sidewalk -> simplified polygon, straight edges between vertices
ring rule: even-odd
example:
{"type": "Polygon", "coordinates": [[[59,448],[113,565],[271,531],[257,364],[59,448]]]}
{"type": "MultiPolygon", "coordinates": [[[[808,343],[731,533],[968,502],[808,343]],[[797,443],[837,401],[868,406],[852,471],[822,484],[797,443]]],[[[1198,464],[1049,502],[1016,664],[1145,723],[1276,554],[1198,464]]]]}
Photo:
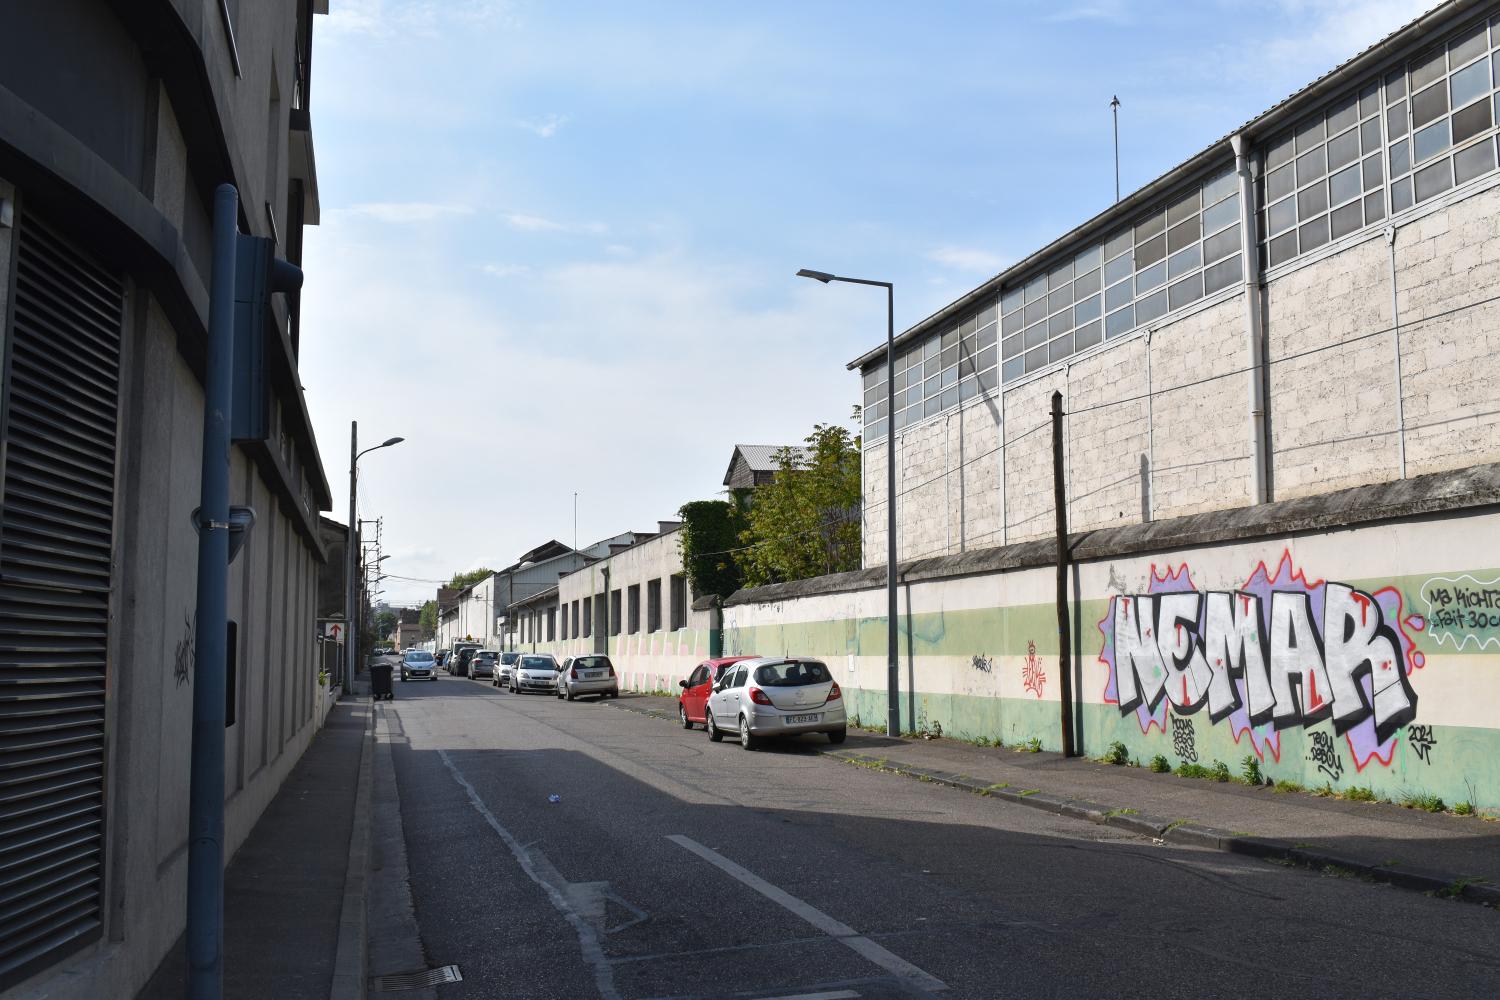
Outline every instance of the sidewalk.
{"type": "MultiPolygon", "coordinates": [[[[1047,753],[1026,753],[1007,748],[984,748],[948,739],[909,740],[851,730],[843,747],[803,740],[800,747],[850,763],[944,784],[1003,800],[998,809],[1021,805],[1123,828],[1147,837],[1224,851],[1287,860],[1320,868],[1332,866],[1384,882],[1500,906],[1500,823],[1478,818],[1426,813],[1391,804],[1356,802],[1182,777],[1047,753]]],[[[675,698],[624,694],[610,705],[678,723],[675,698]]]]}
{"type": "MultiPolygon", "coordinates": [[[[225,871],[224,996],[228,998],[295,1000],[327,1000],[332,987],[355,814],[357,785],[370,716],[367,682],[356,681],[354,693],[345,694],[332,708],[326,721],[225,871]]],[[[184,940],[180,936],[136,1000],[177,1000],[186,995],[187,969],[184,940]]]]}

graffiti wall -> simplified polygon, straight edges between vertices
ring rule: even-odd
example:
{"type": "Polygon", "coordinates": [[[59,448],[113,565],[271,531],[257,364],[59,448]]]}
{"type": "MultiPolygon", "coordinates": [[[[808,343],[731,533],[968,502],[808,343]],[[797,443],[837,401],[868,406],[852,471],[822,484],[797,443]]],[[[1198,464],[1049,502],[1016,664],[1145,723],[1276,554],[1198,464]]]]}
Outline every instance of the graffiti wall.
{"type": "MultiPolygon", "coordinates": [[[[1101,754],[1117,740],[1142,764],[1160,755],[1170,764],[1223,762],[1238,774],[1248,756],[1266,777],[1314,788],[1358,786],[1395,799],[1420,793],[1500,811],[1500,514],[1377,525],[1289,539],[1221,545],[1079,564],[1073,589],[1073,680],[1084,753],[1101,754]]],[[[1037,737],[1047,749],[1059,748],[1059,669],[1053,569],[1049,566],[915,582],[901,591],[902,712],[907,728],[1019,744],[1037,737]]],[[[839,674],[851,710],[874,722],[885,715],[884,592],[876,590],[733,603],[725,612],[725,651],[823,656],[839,674]]]]}

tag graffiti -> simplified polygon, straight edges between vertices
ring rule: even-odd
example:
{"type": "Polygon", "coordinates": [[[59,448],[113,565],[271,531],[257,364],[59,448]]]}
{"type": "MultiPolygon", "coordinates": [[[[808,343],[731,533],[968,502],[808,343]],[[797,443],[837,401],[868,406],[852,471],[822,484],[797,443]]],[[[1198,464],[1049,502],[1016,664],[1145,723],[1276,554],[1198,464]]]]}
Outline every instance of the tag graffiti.
{"type": "MultiPolygon", "coordinates": [[[[1205,711],[1212,724],[1228,720],[1236,741],[1248,733],[1259,756],[1268,748],[1279,759],[1279,731],[1295,726],[1309,727],[1327,720],[1338,734],[1347,736],[1358,768],[1376,756],[1388,765],[1397,730],[1415,719],[1418,701],[1407,675],[1423,663],[1403,630],[1400,593],[1389,587],[1373,594],[1338,582],[1308,582],[1285,554],[1274,575],[1262,563],[1242,587],[1232,590],[1199,592],[1184,566],[1159,576],[1153,566],[1150,593],[1112,597],[1108,616],[1099,624],[1105,640],[1100,659],[1110,670],[1105,700],[1118,705],[1122,715],[1135,712],[1145,731],[1157,723],[1165,733],[1167,709],[1182,717],[1205,711]]],[[[1405,627],[1421,627],[1420,619],[1407,619],[1405,627]]]]}

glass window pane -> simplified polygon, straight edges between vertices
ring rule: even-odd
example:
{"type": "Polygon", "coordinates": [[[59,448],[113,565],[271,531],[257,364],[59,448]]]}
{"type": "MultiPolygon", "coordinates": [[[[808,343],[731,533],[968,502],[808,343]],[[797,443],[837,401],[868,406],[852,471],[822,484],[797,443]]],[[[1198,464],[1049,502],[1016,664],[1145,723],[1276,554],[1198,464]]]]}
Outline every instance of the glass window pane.
{"type": "Polygon", "coordinates": [[[1212,206],[1231,196],[1237,192],[1239,187],[1238,176],[1232,168],[1227,170],[1206,182],[1203,189],[1203,205],[1212,206]]]}
{"type": "Polygon", "coordinates": [[[1359,97],[1359,114],[1361,118],[1366,118],[1376,113],[1379,109],[1379,87],[1378,83],[1369,87],[1359,97]]]}
{"type": "Polygon", "coordinates": [[[1137,247],[1135,255],[1135,267],[1139,270],[1163,258],[1166,252],[1166,237],[1163,233],[1137,247]]]}
{"type": "Polygon", "coordinates": [[[999,372],[995,369],[991,369],[980,373],[977,380],[978,385],[981,392],[995,389],[998,385],[999,377],[999,372]]]}
{"type": "Polygon", "coordinates": [[[1101,277],[1101,272],[1097,269],[1076,277],[1073,286],[1075,299],[1085,297],[1098,291],[1100,287],[1101,277]]]}
{"type": "Polygon", "coordinates": [[[1029,324],[1045,317],[1048,311],[1046,299],[1032,302],[1025,307],[1023,315],[1026,323],[1029,324]]]}
{"type": "Polygon", "coordinates": [[[1102,324],[1096,320],[1085,325],[1076,330],[1073,336],[1075,351],[1081,350],[1099,343],[1102,337],[1102,324]]]}
{"type": "Polygon", "coordinates": [[[1003,294],[1002,301],[1001,310],[1003,314],[1007,314],[1017,309],[1022,305],[1024,300],[1022,291],[1018,288],[1013,288],[1008,290],[1003,294]]]}
{"type": "Polygon", "coordinates": [[[1159,212],[1144,219],[1134,227],[1134,238],[1137,246],[1163,231],[1165,227],[1164,214],[1159,212]]]}
{"type": "Polygon", "coordinates": [[[1142,271],[1136,278],[1136,290],[1138,296],[1160,285],[1166,280],[1166,263],[1162,261],[1142,271]]]}
{"type": "Polygon", "coordinates": [[[1296,188],[1296,183],[1293,165],[1289,164],[1267,174],[1265,179],[1266,201],[1272,201],[1291,193],[1296,188]]]}
{"type": "Polygon", "coordinates": [[[1413,60],[1410,77],[1410,87],[1414,93],[1426,85],[1442,77],[1446,69],[1445,50],[1440,46],[1413,60]]]}
{"type": "Polygon", "coordinates": [[[862,384],[867,389],[873,386],[883,383],[885,370],[883,364],[869,368],[862,373],[862,384]]]}
{"type": "Polygon", "coordinates": [[[1046,278],[1044,274],[1033,279],[1027,283],[1024,290],[1025,296],[1025,301],[1029,303],[1045,296],[1046,288],[1046,278]]]}
{"type": "Polygon", "coordinates": [[[1451,123],[1453,144],[1457,145],[1489,129],[1492,125],[1491,112],[1491,103],[1487,100],[1473,104],[1452,115],[1451,123]]]}
{"type": "Polygon", "coordinates": [[[1031,327],[1027,328],[1023,335],[1025,348],[1030,348],[1045,342],[1048,336],[1047,331],[1047,327],[1045,323],[1039,323],[1031,327]]]}
{"type": "Polygon", "coordinates": [[[1134,267],[1132,255],[1126,255],[1110,261],[1104,268],[1104,281],[1106,285],[1112,285],[1121,279],[1127,277],[1133,273],[1134,267]]]}
{"type": "Polygon", "coordinates": [[[1019,311],[1006,315],[1002,321],[1002,330],[1003,334],[1007,335],[1018,332],[1021,328],[1024,321],[1023,314],[1019,311]]]}
{"type": "Polygon", "coordinates": [[[1323,116],[1320,114],[1299,125],[1296,131],[1296,149],[1298,153],[1303,153],[1321,144],[1325,137],[1323,116]]]}
{"type": "Polygon", "coordinates": [[[1056,290],[1071,280],[1073,275],[1073,266],[1071,261],[1050,271],[1048,275],[1048,290],[1056,290]]]}
{"type": "Polygon", "coordinates": [[[1022,338],[1019,336],[1012,336],[1004,339],[1001,344],[1003,359],[1008,359],[1016,356],[1021,353],[1022,347],[1022,338]]]}
{"type": "Polygon", "coordinates": [[[1296,164],[1297,183],[1299,187],[1323,176],[1326,172],[1326,163],[1325,148],[1321,146],[1298,157],[1296,164]]]}
{"type": "Polygon", "coordinates": [[[1412,185],[1410,176],[1391,183],[1391,203],[1393,212],[1400,212],[1410,207],[1413,203],[1412,185]]]}
{"type": "Polygon", "coordinates": [[[1267,148],[1265,160],[1267,170],[1271,170],[1290,161],[1293,153],[1293,142],[1291,134],[1286,134],[1275,141],[1267,148]]]}
{"type": "Polygon", "coordinates": [[[981,310],[976,316],[975,322],[977,327],[982,327],[995,321],[996,317],[996,308],[993,304],[981,310]]]}
{"type": "Polygon", "coordinates": [[[1053,312],[1072,304],[1072,289],[1071,284],[1066,284],[1050,295],[1048,301],[1048,312],[1053,312]]]}
{"type": "Polygon", "coordinates": [[[1310,250],[1327,243],[1329,239],[1327,216],[1323,216],[1311,222],[1303,224],[1299,229],[1299,251],[1304,253],[1310,250]]]}
{"type": "Polygon", "coordinates": [[[1168,259],[1168,265],[1169,277],[1174,279],[1200,267],[1202,262],[1202,244],[1194,244],[1194,245],[1174,255],[1168,259]]]}
{"type": "Polygon", "coordinates": [[[1391,138],[1399,138],[1407,133],[1408,124],[1406,111],[1407,107],[1404,101],[1391,107],[1387,113],[1387,132],[1391,138]]]}
{"type": "Polygon", "coordinates": [[[940,397],[935,396],[928,399],[924,402],[922,413],[923,417],[929,417],[941,412],[942,406],[940,397]]]}
{"type": "Polygon", "coordinates": [[[1414,162],[1421,163],[1451,147],[1449,119],[1444,119],[1424,129],[1415,132],[1412,140],[1413,146],[1414,162]]]}
{"type": "Polygon", "coordinates": [[[995,366],[997,358],[997,351],[996,347],[992,345],[979,351],[975,361],[975,369],[982,372],[987,369],[995,366]]]}
{"type": "Polygon", "coordinates": [[[1366,225],[1370,225],[1383,219],[1385,215],[1384,198],[1384,192],[1378,190],[1365,196],[1364,201],[1366,225]]]}
{"type": "Polygon", "coordinates": [[[928,359],[924,364],[923,372],[924,376],[932,377],[937,375],[941,370],[943,366],[940,355],[928,359]]]}
{"type": "Polygon", "coordinates": [[[1363,123],[1360,130],[1362,152],[1367,154],[1377,151],[1381,146],[1381,127],[1379,118],[1373,118],[1363,123]]]}
{"type": "Polygon", "coordinates": [[[1205,240],[1203,247],[1203,262],[1210,264],[1229,254],[1240,249],[1240,232],[1238,224],[1231,228],[1205,240]]]}
{"type": "Polygon", "coordinates": [[[1206,234],[1213,233],[1238,220],[1239,211],[1239,204],[1237,200],[1231,198],[1223,201],[1205,210],[1202,217],[1202,231],[1206,234]]]}
{"type": "Polygon", "coordinates": [[[940,341],[941,346],[944,351],[956,345],[960,336],[959,332],[956,328],[946,331],[941,334],[940,341]]]}
{"type": "Polygon", "coordinates": [[[1298,216],[1300,220],[1307,220],[1326,210],[1328,205],[1326,184],[1320,183],[1300,191],[1297,197],[1298,209],[1298,216]]]}
{"type": "Polygon", "coordinates": [[[1268,235],[1276,235],[1295,225],[1296,219],[1296,200],[1292,198],[1287,198],[1269,207],[1267,211],[1267,225],[1268,235]]]}
{"type": "Polygon", "coordinates": [[[1144,325],[1165,314],[1168,308],[1166,290],[1162,289],[1137,301],[1135,308],[1137,325],[1144,325]]]}
{"type": "Polygon", "coordinates": [[[1002,371],[1002,380],[1008,382],[1024,374],[1024,358],[1017,357],[1012,360],[1007,361],[1004,365],[1002,371]]]}
{"type": "Polygon", "coordinates": [[[964,338],[974,333],[977,328],[977,321],[975,317],[970,317],[962,322],[958,328],[958,334],[960,338],[964,338]]]}
{"type": "Polygon", "coordinates": [[[1048,323],[1049,336],[1056,336],[1071,329],[1073,325],[1073,318],[1071,308],[1052,316],[1048,323]]]}
{"type": "Polygon", "coordinates": [[[1049,363],[1047,348],[1043,346],[1035,350],[1029,351],[1025,356],[1025,366],[1027,373],[1032,372],[1044,367],[1049,363]]]}
{"type": "Polygon", "coordinates": [[[1363,185],[1360,166],[1356,165],[1347,168],[1331,176],[1328,183],[1329,191],[1329,203],[1336,205],[1353,199],[1361,195],[1363,191],[1363,185]]]}
{"type": "Polygon", "coordinates": [[[940,354],[941,367],[945,369],[950,367],[957,363],[959,347],[956,343],[951,347],[947,348],[940,354]]]}
{"type": "Polygon", "coordinates": [[[947,410],[958,404],[958,388],[956,384],[944,390],[940,398],[940,409],[947,410]]]}
{"type": "Polygon", "coordinates": [[[1329,170],[1335,170],[1357,159],[1359,155],[1359,134],[1357,130],[1351,130],[1329,141],[1327,156],[1329,170]]]}
{"type": "Polygon", "coordinates": [[[930,359],[936,357],[941,351],[941,343],[939,337],[931,337],[923,343],[923,358],[930,359]]]}
{"type": "Polygon", "coordinates": [[[864,435],[865,439],[871,441],[883,439],[887,430],[887,423],[883,420],[867,425],[864,435]]]}
{"type": "Polygon", "coordinates": [[[1356,96],[1351,94],[1330,109],[1328,113],[1327,130],[1329,135],[1336,135],[1357,122],[1359,116],[1356,96]]]}
{"type": "Polygon", "coordinates": [[[1197,242],[1200,237],[1200,218],[1195,215],[1169,230],[1167,234],[1167,253],[1174,253],[1191,244],[1197,242]]]}
{"type": "Polygon", "coordinates": [[[995,344],[997,335],[997,326],[992,324],[978,331],[976,342],[976,348],[980,350],[995,344]]]}
{"type": "Polygon", "coordinates": [[[1073,352],[1073,339],[1071,335],[1066,335],[1049,343],[1048,347],[1049,353],[1049,358],[1051,362],[1061,361],[1073,352]]]}
{"type": "Polygon", "coordinates": [[[1106,319],[1105,331],[1107,337],[1113,337],[1127,332],[1134,328],[1133,309],[1128,306],[1123,309],[1108,315],[1106,319]]]}
{"type": "Polygon", "coordinates": [[[1104,255],[1106,260],[1110,260],[1130,250],[1133,246],[1132,231],[1128,229],[1116,234],[1107,241],[1105,245],[1104,255]]]}
{"type": "Polygon", "coordinates": [[[1408,172],[1410,168],[1409,155],[1409,145],[1407,140],[1401,140],[1391,146],[1389,155],[1390,161],[1390,172],[1393,177],[1397,177],[1408,172]]]}
{"type": "Polygon", "coordinates": [[[1449,109],[1447,89],[1441,85],[1435,85],[1425,90],[1414,93],[1411,104],[1412,112],[1412,124],[1414,128],[1419,128],[1446,113],[1449,109]]]}
{"type": "Polygon", "coordinates": [[[1362,228],[1363,223],[1362,212],[1362,201],[1356,201],[1333,211],[1330,216],[1331,234],[1332,238],[1336,239],[1362,228]]]}
{"type": "Polygon", "coordinates": [[[1169,206],[1166,213],[1166,224],[1169,228],[1197,214],[1200,207],[1200,190],[1194,189],[1191,193],[1169,206]]]}
{"type": "Polygon", "coordinates": [[[1454,67],[1461,66],[1485,52],[1489,48],[1485,24],[1482,22],[1449,43],[1449,66],[1454,67]]]}
{"type": "Polygon", "coordinates": [[[1232,257],[1222,261],[1206,269],[1203,273],[1206,294],[1212,294],[1237,283],[1242,280],[1242,257],[1237,254],[1232,257]]]}
{"type": "Polygon", "coordinates": [[[1487,141],[1475,145],[1461,151],[1454,156],[1454,167],[1457,183],[1461,184],[1495,168],[1494,143],[1487,141]]]}
{"type": "Polygon", "coordinates": [[[1170,286],[1169,291],[1169,309],[1175,309],[1180,308],[1203,297],[1203,283],[1201,273],[1195,273],[1189,277],[1170,286]]]}
{"type": "Polygon", "coordinates": [[[926,379],[924,385],[924,397],[929,398],[939,393],[941,388],[941,375],[935,375],[926,379]]]}
{"type": "Polygon", "coordinates": [[[1449,81],[1452,107],[1458,108],[1487,93],[1491,90],[1489,62],[1485,60],[1471,65],[1453,74],[1449,81]]]}
{"type": "Polygon", "coordinates": [[[1097,319],[1101,313],[1101,297],[1097,294],[1079,302],[1073,309],[1075,323],[1081,324],[1093,319],[1097,319]]]}
{"type": "Polygon", "coordinates": [[[960,386],[960,400],[965,402],[973,398],[978,394],[979,388],[977,378],[971,377],[965,379],[960,386]]]}
{"type": "Polygon", "coordinates": [[[1102,262],[1102,248],[1098,244],[1079,254],[1074,260],[1074,276],[1086,273],[1099,267],[1102,262]]]}
{"type": "Polygon", "coordinates": [[[1387,76],[1385,83],[1386,100],[1391,102],[1405,96],[1405,73],[1398,71],[1387,76]]]}
{"type": "Polygon", "coordinates": [[[1290,260],[1296,256],[1297,251],[1296,233],[1294,229],[1270,241],[1269,245],[1268,262],[1269,266],[1275,266],[1290,260]]]}
{"type": "Polygon", "coordinates": [[[893,387],[895,391],[899,392],[905,388],[907,384],[908,373],[905,370],[897,373],[893,387]]]}
{"type": "Polygon", "coordinates": [[[1132,283],[1128,280],[1112,286],[1105,292],[1105,310],[1109,311],[1131,302],[1133,298],[1132,283]]]}
{"type": "Polygon", "coordinates": [[[1373,155],[1363,161],[1362,168],[1363,189],[1367,191],[1372,190],[1380,186],[1383,180],[1382,159],[1377,155],[1373,155]]]}

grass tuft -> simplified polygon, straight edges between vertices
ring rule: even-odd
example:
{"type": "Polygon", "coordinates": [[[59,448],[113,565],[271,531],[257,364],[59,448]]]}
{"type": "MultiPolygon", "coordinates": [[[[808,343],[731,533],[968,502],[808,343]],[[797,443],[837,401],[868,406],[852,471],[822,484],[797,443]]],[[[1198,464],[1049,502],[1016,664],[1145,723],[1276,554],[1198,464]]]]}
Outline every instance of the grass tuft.
{"type": "Polygon", "coordinates": [[[1118,766],[1126,765],[1129,761],[1129,753],[1127,747],[1121,741],[1115,741],[1110,744],[1108,752],[1103,758],[1103,762],[1118,766]]]}
{"type": "Polygon", "coordinates": [[[1276,781],[1273,790],[1277,793],[1292,793],[1305,791],[1304,787],[1298,783],[1293,781],[1283,779],[1276,781]]]}
{"type": "Polygon", "coordinates": [[[1344,791],[1341,797],[1349,801],[1372,802],[1378,801],[1378,798],[1371,788],[1367,787],[1354,786],[1344,791]]]}
{"type": "Polygon", "coordinates": [[[1243,782],[1248,785],[1257,786],[1264,784],[1265,780],[1260,768],[1260,761],[1255,755],[1251,754],[1243,758],[1241,764],[1241,774],[1243,782]]]}
{"type": "Polygon", "coordinates": [[[1153,757],[1149,764],[1149,770],[1154,773],[1167,773],[1171,771],[1171,766],[1166,757],[1159,754],[1153,757]]]}
{"type": "Polygon", "coordinates": [[[1446,811],[1446,805],[1440,797],[1429,793],[1409,793],[1402,796],[1401,803],[1404,807],[1434,813],[1446,811]]]}

